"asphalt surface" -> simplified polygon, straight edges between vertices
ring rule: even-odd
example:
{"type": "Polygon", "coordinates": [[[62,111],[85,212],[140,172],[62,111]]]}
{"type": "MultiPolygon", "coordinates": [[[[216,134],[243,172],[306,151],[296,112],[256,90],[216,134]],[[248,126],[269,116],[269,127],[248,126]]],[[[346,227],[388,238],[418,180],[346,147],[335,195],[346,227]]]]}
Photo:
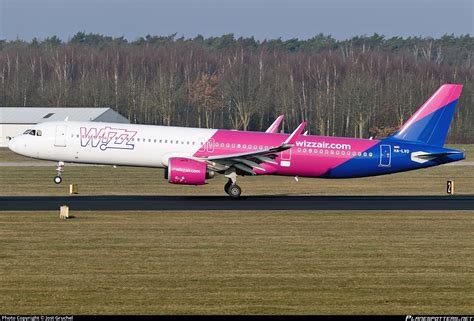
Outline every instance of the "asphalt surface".
{"type": "Polygon", "coordinates": [[[152,210],[157,211],[171,211],[202,210],[206,211],[239,210],[247,210],[256,211],[269,210],[273,211],[280,210],[403,210],[474,210],[474,195],[459,196],[290,196],[286,195],[276,196],[248,196],[235,200],[225,196],[144,196],[140,195],[124,196],[75,196],[0,196],[0,211],[24,211],[59,210],[60,205],[68,205],[71,210],[94,211],[152,210]]]}

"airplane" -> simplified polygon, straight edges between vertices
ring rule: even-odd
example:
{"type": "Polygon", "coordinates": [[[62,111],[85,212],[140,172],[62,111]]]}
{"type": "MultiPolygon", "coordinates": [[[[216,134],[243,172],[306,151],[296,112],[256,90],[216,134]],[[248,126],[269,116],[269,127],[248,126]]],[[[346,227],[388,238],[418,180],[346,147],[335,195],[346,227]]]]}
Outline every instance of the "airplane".
{"type": "Polygon", "coordinates": [[[302,135],[306,123],[302,122],[291,134],[278,133],[278,126],[282,120],[283,114],[264,132],[128,124],[66,121],[39,123],[14,138],[10,138],[8,146],[15,153],[33,158],[58,162],[57,173],[53,181],[60,185],[65,162],[164,168],[164,175],[170,184],[203,185],[217,173],[229,178],[223,189],[232,198],[239,198],[242,191],[237,184],[237,176],[278,175],[300,177],[327,178],[352,178],[390,174],[435,166],[464,159],[464,152],[443,147],[463,85],[453,84],[444,84],[407,120],[395,134],[381,140],[302,135]]]}

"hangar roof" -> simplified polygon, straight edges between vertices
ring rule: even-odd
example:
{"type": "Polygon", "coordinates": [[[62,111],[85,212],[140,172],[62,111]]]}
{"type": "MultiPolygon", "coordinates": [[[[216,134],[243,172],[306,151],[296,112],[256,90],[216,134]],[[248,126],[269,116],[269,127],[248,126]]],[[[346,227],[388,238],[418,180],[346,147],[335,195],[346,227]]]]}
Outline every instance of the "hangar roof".
{"type": "Polygon", "coordinates": [[[99,121],[125,123],[129,123],[128,119],[124,117],[110,108],[80,107],[82,108],[70,107],[61,107],[57,108],[45,107],[0,107],[0,124],[34,124],[49,121],[61,121],[67,118],[71,121],[99,121]]]}

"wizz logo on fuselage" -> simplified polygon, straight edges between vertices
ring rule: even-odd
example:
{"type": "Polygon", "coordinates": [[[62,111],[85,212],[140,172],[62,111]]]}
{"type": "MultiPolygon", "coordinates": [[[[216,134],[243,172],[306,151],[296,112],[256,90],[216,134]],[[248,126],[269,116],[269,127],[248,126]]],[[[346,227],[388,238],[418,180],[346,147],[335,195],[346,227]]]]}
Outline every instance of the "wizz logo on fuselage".
{"type": "Polygon", "coordinates": [[[90,146],[95,148],[99,147],[100,150],[104,151],[108,149],[134,149],[134,145],[131,141],[137,133],[136,131],[130,131],[125,129],[108,127],[97,129],[99,128],[92,128],[80,127],[80,138],[81,146],[84,147],[90,146]]]}

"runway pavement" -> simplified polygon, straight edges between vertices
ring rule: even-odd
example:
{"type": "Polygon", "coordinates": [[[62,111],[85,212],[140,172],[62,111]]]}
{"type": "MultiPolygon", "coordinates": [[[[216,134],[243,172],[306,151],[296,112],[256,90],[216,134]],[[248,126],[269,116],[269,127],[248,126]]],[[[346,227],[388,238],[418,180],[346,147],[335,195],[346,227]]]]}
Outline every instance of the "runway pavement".
{"type": "Polygon", "coordinates": [[[98,211],[148,210],[161,211],[176,211],[199,210],[211,211],[234,210],[250,210],[255,211],[270,210],[274,211],[283,210],[409,210],[474,210],[474,195],[459,196],[290,196],[286,195],[266,196],[248,196],[235,200],[225,196],[159,196],[126,195],[122,196],[6,196],[0,197],[0,211],[25,211],[58,210],[61,205],[68,205],[71,210],[98,211]]]}

